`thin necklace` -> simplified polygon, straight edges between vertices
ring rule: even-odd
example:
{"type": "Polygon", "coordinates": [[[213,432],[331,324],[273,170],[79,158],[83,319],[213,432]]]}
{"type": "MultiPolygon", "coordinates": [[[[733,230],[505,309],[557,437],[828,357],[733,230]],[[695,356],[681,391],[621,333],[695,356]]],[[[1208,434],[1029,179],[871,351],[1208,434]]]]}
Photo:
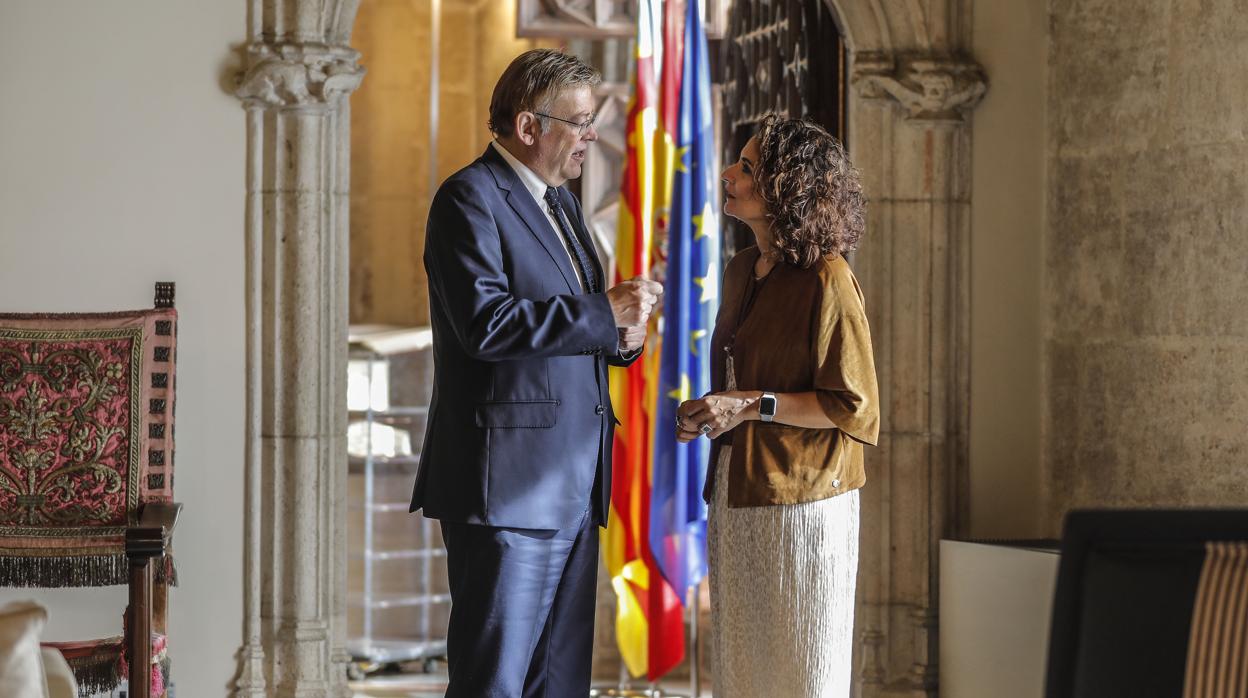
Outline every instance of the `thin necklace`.
{"type": "Polygon", "coordinates": [[[755,280],[762,280],[769,276],[779,262],[779,259],[770,259],[771,265],[767,272],[760,276],[756,271],[758,261],[768,261],[769,257],[760,251],[760,255],[751,269],[751,273],[755,280]]]}

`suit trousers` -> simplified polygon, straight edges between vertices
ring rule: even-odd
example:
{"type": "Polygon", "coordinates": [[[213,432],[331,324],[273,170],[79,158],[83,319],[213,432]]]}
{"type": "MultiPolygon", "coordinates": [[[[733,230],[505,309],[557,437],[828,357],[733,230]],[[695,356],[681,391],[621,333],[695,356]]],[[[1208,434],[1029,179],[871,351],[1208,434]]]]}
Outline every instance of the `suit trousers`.
{"type": "Polygon", "coordinates": [[[595,517],[587,510],[579,523],[559,530],[504,528],[442,521],[452,602],[447,643],[450,677],[447,698],[569,698],[587,696],[590,688],[599,539],[595,517]]]}

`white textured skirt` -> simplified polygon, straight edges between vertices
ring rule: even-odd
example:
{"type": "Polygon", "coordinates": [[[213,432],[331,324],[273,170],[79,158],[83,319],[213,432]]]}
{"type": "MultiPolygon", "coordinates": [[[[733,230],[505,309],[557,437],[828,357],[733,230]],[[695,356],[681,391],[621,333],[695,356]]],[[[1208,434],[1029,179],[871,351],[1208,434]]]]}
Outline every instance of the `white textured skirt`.
{"type": "Polygon", "coordinates": [[[712,668],[715,698],[848,698],[851,689],[853,622],[858,561],[859,493],[855,491],[805,504],[730,508],[727,504],[729,448],[721,449],[707,522],[712,614],[712,668]]]}

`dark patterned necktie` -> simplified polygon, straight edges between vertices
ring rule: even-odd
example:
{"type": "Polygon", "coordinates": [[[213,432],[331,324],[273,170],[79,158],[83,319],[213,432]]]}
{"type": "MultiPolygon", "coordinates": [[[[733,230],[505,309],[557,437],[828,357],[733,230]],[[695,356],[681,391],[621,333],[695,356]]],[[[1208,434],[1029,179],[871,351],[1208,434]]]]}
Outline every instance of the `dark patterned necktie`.
{"type": "Polygon", "coordinates": [[[591,293],[598,293],[595,276],[586,252],[571,228],[558,197],[556,189],[548,186],[544,197],[550,208],[565,240],[574,262],[579,268],[586,292],[591,293]]]}

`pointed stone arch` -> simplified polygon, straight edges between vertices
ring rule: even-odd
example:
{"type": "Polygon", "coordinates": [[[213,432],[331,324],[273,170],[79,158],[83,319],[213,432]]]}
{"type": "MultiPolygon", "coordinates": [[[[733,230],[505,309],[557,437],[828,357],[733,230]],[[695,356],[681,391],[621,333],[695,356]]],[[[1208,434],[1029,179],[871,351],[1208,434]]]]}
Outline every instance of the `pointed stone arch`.
{"type": "Polygon", "coordinates": [[[863,491],[856,677],[862,696],[935,696],[938,684],[938,546],[941,538],[965,535],[968,505],[970,204],[970,113],[987,90],[983,70],[969,57],[970,3],[959,0],[827,0],[839,22],[851,55],[847,141],[870,198],[867,234],[853,260],[866,296],[875,340],[883,416],[880,445],[868,455],[869,484],[863,491]]]}
{"type": "MultiPolygon", "coordinates": [[[[864,287],[875,339],[884,419],[880,447],[868,451],[869,486],[863,491],[857,679],[861,696],[926,694],[935,690],[937,680],[936,613],[938,540],[962,534],[966,505],[969,326],[969,133],[967,115],[986,90],[982,71],[959,49],[970,39],[963,30],[969,23],[959,3],[892,0],[826,0],[848,55],[850,81],[844,132],[853,158],[864,173],[869,199],[868,232],[853,260],[864,287]]],[[[771,108],[809,114],[809,96],[833,86],[814,83],[830,76],[794,67],[799,57],[814,58],[799,46],[781,74],[756,73],[728,70],[729,99],[744,100],[749,122],[771,108]]],[[[810,6],[799,0],[737,0],[733,28],[754,44],[790,41],[793,21],[808,21],[810,6]]],[[[725,124],[726,149],[734,151],[743,135],[725,124]]]]}
{"type": "MultiPolygon", "coordinates": [[[[348,295],[349,96],[364,75],[349,44],[359,0],[248,0],[246,68],[237,93],[246,106],[247,150],[247,320],[246,487],[244,629],[234,696],[346,696],[345,529],[345,362],[348,295]]],[[[968,0],[825,0],[838,18],[851,54],[848,139],[871,199],[868,236],[855,259],[874,328],[885,418],[881,442],[870,463],[873,485],[864,490],[859,625],[862,696],[934,695],[936,683],[936,557],[939,538],[960,533],[965,522],[968,408],[970,131],[967,116],[985,91],[984,75],[965,52],[970,37],[968,0]]]]}

